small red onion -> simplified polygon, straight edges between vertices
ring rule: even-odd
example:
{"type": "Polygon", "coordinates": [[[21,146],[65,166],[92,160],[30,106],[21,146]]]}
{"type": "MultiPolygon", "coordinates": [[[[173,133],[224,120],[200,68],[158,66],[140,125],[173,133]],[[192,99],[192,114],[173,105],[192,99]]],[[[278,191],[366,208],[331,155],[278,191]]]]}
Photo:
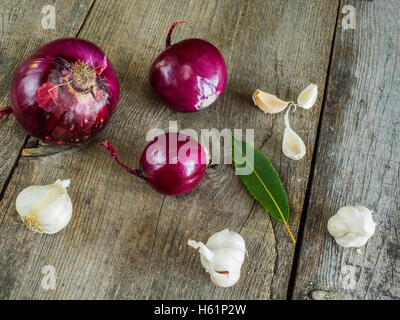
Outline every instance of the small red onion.
{"type": "Polygon", "coordinates": [[[161,100],[171,108],[181,112],[192,112],[201,110],[211,105],[222,93],[226,85],[227,75],[225,62],[223,57],[217,48],[213,45],[205,40],[195,38],[183,40],[171,46],[171,35],[173,30],[178,23],[182,23],[184,21],[176,21],[169,31],[166,41],[166,50],[159,55],[154,62],[150,70],[150,83],[156,93],[161,100]]]}
{"type": "Polygon", "coordinates": [[[149,185],[162,194],[171,195],[180,195],[188,192],[198,185],[202,179],[209,161],[209,156],[207,150],[194,139],[181,133],[166,133],[157,137],[146,146],[141,156],[139,169],[131,169],[120,161],[111,143],[107,140],[101,143],[105,148],[110,151],[111,156],[115,159],[117,163],[131,174],[145,179],[149,185]]]}
{"type": "Polygon", "coordinates": [[[94,136],[107,125],[117,105],[119,98],[119,86],[117,78],[109,60],[103,51],[95,45],[88,41],[75,38],[66,38],[53,41],[41,47],[21,64],[15,72],[12,80],[10,96],[11,100],[11,107],[0,109],[0,117],[12,112],[19,123],[29,134],[51,144],[73,144],[83,142],[94,136]]]}

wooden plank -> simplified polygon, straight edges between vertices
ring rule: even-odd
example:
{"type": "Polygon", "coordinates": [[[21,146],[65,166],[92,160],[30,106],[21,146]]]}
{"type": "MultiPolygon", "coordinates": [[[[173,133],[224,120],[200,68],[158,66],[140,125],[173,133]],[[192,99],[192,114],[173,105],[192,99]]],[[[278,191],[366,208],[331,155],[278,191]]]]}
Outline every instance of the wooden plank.
{"type": "Polygon", "coordinates": [[[342,1],[341,7],[347,4],[354,6],[356,10],[356,30],[345,30],[338,26],[334,49],[332,66],[329,78],[327,97],[323,115],[320,139],[309,208],[306,217],[305,229],[295,286],[294,299],[400,299],[400,248],[399,244],[400,218],[399,214],[400,150],[399,102],[400,96],[399,40],[400,28],[398,19],[400,8],[396,0],[390,1],[342,1]],[[327,221],[341,206],[361,204],[376,212],[374,219],[377,224],[377,231],[364,248],[357,249],[340,248],[327,231],[327,221]]]}
{"type": "MultiPolygon", "coordinates": [[[[19,64],[40,46],[52,40],[62,37],[75,36],[83,22],[93,1],[71,1],[67,2],[40,0],[33,2],[28,0],[12,1],[2,1],[0,17],[1,18],[0,31],[0,106],[7,106],[9,102],[9,89],[13,72],[19,64]],[[42,8],[46,5],[53,5],[56,12],[56,29],[43,29],[41,21],[46,14],[42,14],[42,8]]],[[[2,196],[14,167],[17,163],[20,152],[27,139],[27,135],[16,122],[13,116],[9,116],[0,120],[0,139],[1,143],[0,154],[0,194],[1,206],[5,205],[8,199],[2,200],[2,196]]],[[[15,280],[10,270],[1,269],[0,274],[0,298],[8,297],[15,280]]],[[[8,262],[12,255],[10,250],[15,244],[5,250],[2,247],[1,253],[8,262]]],[[[3,208],[0,214],[0,223],[4,219],[6,212],[3,208]]],[[[15,219],[15,209],[13,208],[9,211],[15,219]]],[[[26,172],[25,175],[30,176],[30,172],[26,172]]],[[[6,205],[14,206],[11,202],[6,205]]],[[[1,244],[5,244],[4,237],[1,244]]]]}
{"type": "MultiPolygon", "coordinates": [[[[9,105],[9,90],[13,73],[20,63],[36,50],[40,46],[52,40],[63,37],[75,36],[82,24],[92,4],[93,0],[63,2],[48,1],[42,0],[33,2],[29,0],[17,1],[8,0],[2,1],[0,15],[0,106],[3,107],[9,105]],[[49,12],[42,13],[42,8],[46,5],[54,5],[56,16],[56,29],[44,29],[42,26],[42,20],[49,12]]],[[[16,122],[13,116],[9,116],[0,120],[0,139],[1,143],[0,154],[0,200],[1,200],[4,187],[16,162],[21,149],[25,143],[27,136],[26,132],[21,129],[16,122]]]]}
{"type": "Polygon", "coordinates": [[[296,113],[292,120],[293,128],[303,137],[308,147],[308,154],[302,161],[292,162],[282,155],[283,114],[268,117],[253,106],[250,97],[253,90],[260,88],[276,94],[285,99],[295,99],[298,93],[311,82],[317,83],[320,88],[324,87],[338,3],[334,1],[174,1],[96,1],[80,35],[98,44],[108,54],[119,77],[121,88],[121,99],[118,110],[107,129],[87,147],[39,157],[21,159],[0,206],[4,216],[0,226],[3,241],[0,245],[2,277],[8,284],[8,289],[2,296],[6,298],[69,299],[95,298],[100,299],[181,299],[252,299],[285,298],[294,248],[283,225],[272,220],[247,192],[230,165],[219,165],[209,169],[204,180],[193,192],[179,197],[166,197],[155,192],[142,181],[128,174],[116,165],[98,142],[106,137],[113,142],[122,159],[133,167],[138,163],[148,130],[155,128],[168,129],[168,120],[177,120],[180,128],[192,128],[199,132],[204,128],[255,128],[255,143],[272,161],[281,175],[289,196],[292,213],[289,223],[296,235],[302,209],[319,115],[322,92],[313,110],[296,113]],[[209,108],[198,113],[182,114],[171,111],[158,101],[148,83],[148,71],[153,60],[163,49],[166,33],[175,19],[184,19],[187,23],[176,28],[172,42],[191,37],[199,37],[210,41],[218,47],[226,59],[229,74],[227,87],[222,98],[209,108]],[[19,191],[28,185],[50,183],[59,178],[72,178],[70,193],[75,207],[73,220],[66,230],[55,236],[38,236],[30,233],[16,220],[14,201],[19,191]],[[213,286],[201,265],[198,253],[186,245],[189,238],[205,241],[211,234],[226,227],[241,233],[246,241],[249,255],[245,262],[241,281],[229,290],[213,286]],[[55,290],[43,290],[40,284],[43,276],[41,271],[44,265],[54,265],[58,281],[55,290]]]}

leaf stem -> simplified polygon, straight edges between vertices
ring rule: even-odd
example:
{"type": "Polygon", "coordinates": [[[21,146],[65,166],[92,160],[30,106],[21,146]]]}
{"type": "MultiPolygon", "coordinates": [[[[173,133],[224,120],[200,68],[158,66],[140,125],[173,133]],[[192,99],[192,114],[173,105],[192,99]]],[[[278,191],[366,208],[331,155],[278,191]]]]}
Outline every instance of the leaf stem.
{"type": "Polygon", "coordinates": [[[288,222],[284,222],[284,224],[290,235],[292,240],[293,244],[296,244],[296,241],[287,223],[288,222]]]}

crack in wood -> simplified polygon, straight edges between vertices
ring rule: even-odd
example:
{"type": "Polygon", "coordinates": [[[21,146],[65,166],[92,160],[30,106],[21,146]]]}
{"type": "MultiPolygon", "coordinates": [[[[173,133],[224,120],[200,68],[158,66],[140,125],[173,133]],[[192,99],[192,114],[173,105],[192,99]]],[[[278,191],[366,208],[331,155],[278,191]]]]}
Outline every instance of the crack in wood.
{"type": "Polygon", "coordinates": [[[313,183],[313,178],[316,173],[315,168],[317,157],[324,110],[327,99],[329,77],[332,65],[335,42],[336,35],[338,31],[338,24],[341,4],[340,0],[337,9],[337,13],[334,31],[332,41],[327,71],[325,79],[325,84],[319,119],[311,164],[307,185],[306,194],[304,200],[302,213],[301,215],[299,228],[297,234],[297,242],[293,259],[292,267],[289,280],[287,292],[287,299],[292,301],[295,287],[295,283],[297,279],[297,270],[303,239],[306,217],[311,197],[311,190],[313,183]]]}

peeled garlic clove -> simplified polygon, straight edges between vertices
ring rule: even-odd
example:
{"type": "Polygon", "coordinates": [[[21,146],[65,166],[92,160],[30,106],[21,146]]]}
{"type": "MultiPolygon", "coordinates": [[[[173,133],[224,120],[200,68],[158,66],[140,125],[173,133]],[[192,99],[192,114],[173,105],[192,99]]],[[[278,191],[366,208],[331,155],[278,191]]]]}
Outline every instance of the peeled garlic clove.
{"type": "Polygon", "coordinates": [[[222,287],[229,287],[234,285],[239,280],[240,276],[241,267],[243,263],[246,250],[243,238],[237,233],[225,229],[211,236],[205,246],[204,243],[191,240],[188,241],[188,245],[195,249],[199,249],[202,265],[210,275],[212,283],[222,287]]]}
{"type": "Polygon", "coordinates": [[[16,209],[21,218],[23,219],[28,229],[34,232],[52,234],[59,232],[62,229],[68,224],[72,216],[72,203],[67,191],[67,189],[70,183],[70,180],[57,180],[54,184],[41,186],[39,185],[35,185],[27,188],[20,192],[16,200],[16,209]]]}
{"type": "Polygon", "coordinates": [[[297,100],[297,104],[298,106],[303,108],[304,109],[309,109],[315,104],[317,97],[318,91],[318,87],[314,84],[310,84],[309,86],[302,91],[299,95],[297,100]]]}
{"type": "Polygon", "coordinates": [[[286,113],[284,118],[285,122],[285,129],[282,144],[282,150],[285,156],[293,160],[299,160],[303,158],[306,153],[306,148],[304,143],[302,140],[290,127],[288,116],[289,109],[286,113]]]}
{"type": "Polygon", "coordinates": [[[335,239],[338,244],[343,247],[353,247],[357,248],[365,245],[368,240],[375,233],[375,223],[373,220],[371,211],[365,207],[361,206],[345,206],[338,210],[337,214],[331,217],[328,222],[328,231],[335,239]]]}
{"type": "Polygon", "coordinates": [[[254,104],[260,108],[264,112],[273,114],[274,113],[278,113],[284,110],[289,104],[289,102],[286,102],[280,99],[274,95],[264,92],[258,89],[253,93],[252,97],[254,104]]]}

